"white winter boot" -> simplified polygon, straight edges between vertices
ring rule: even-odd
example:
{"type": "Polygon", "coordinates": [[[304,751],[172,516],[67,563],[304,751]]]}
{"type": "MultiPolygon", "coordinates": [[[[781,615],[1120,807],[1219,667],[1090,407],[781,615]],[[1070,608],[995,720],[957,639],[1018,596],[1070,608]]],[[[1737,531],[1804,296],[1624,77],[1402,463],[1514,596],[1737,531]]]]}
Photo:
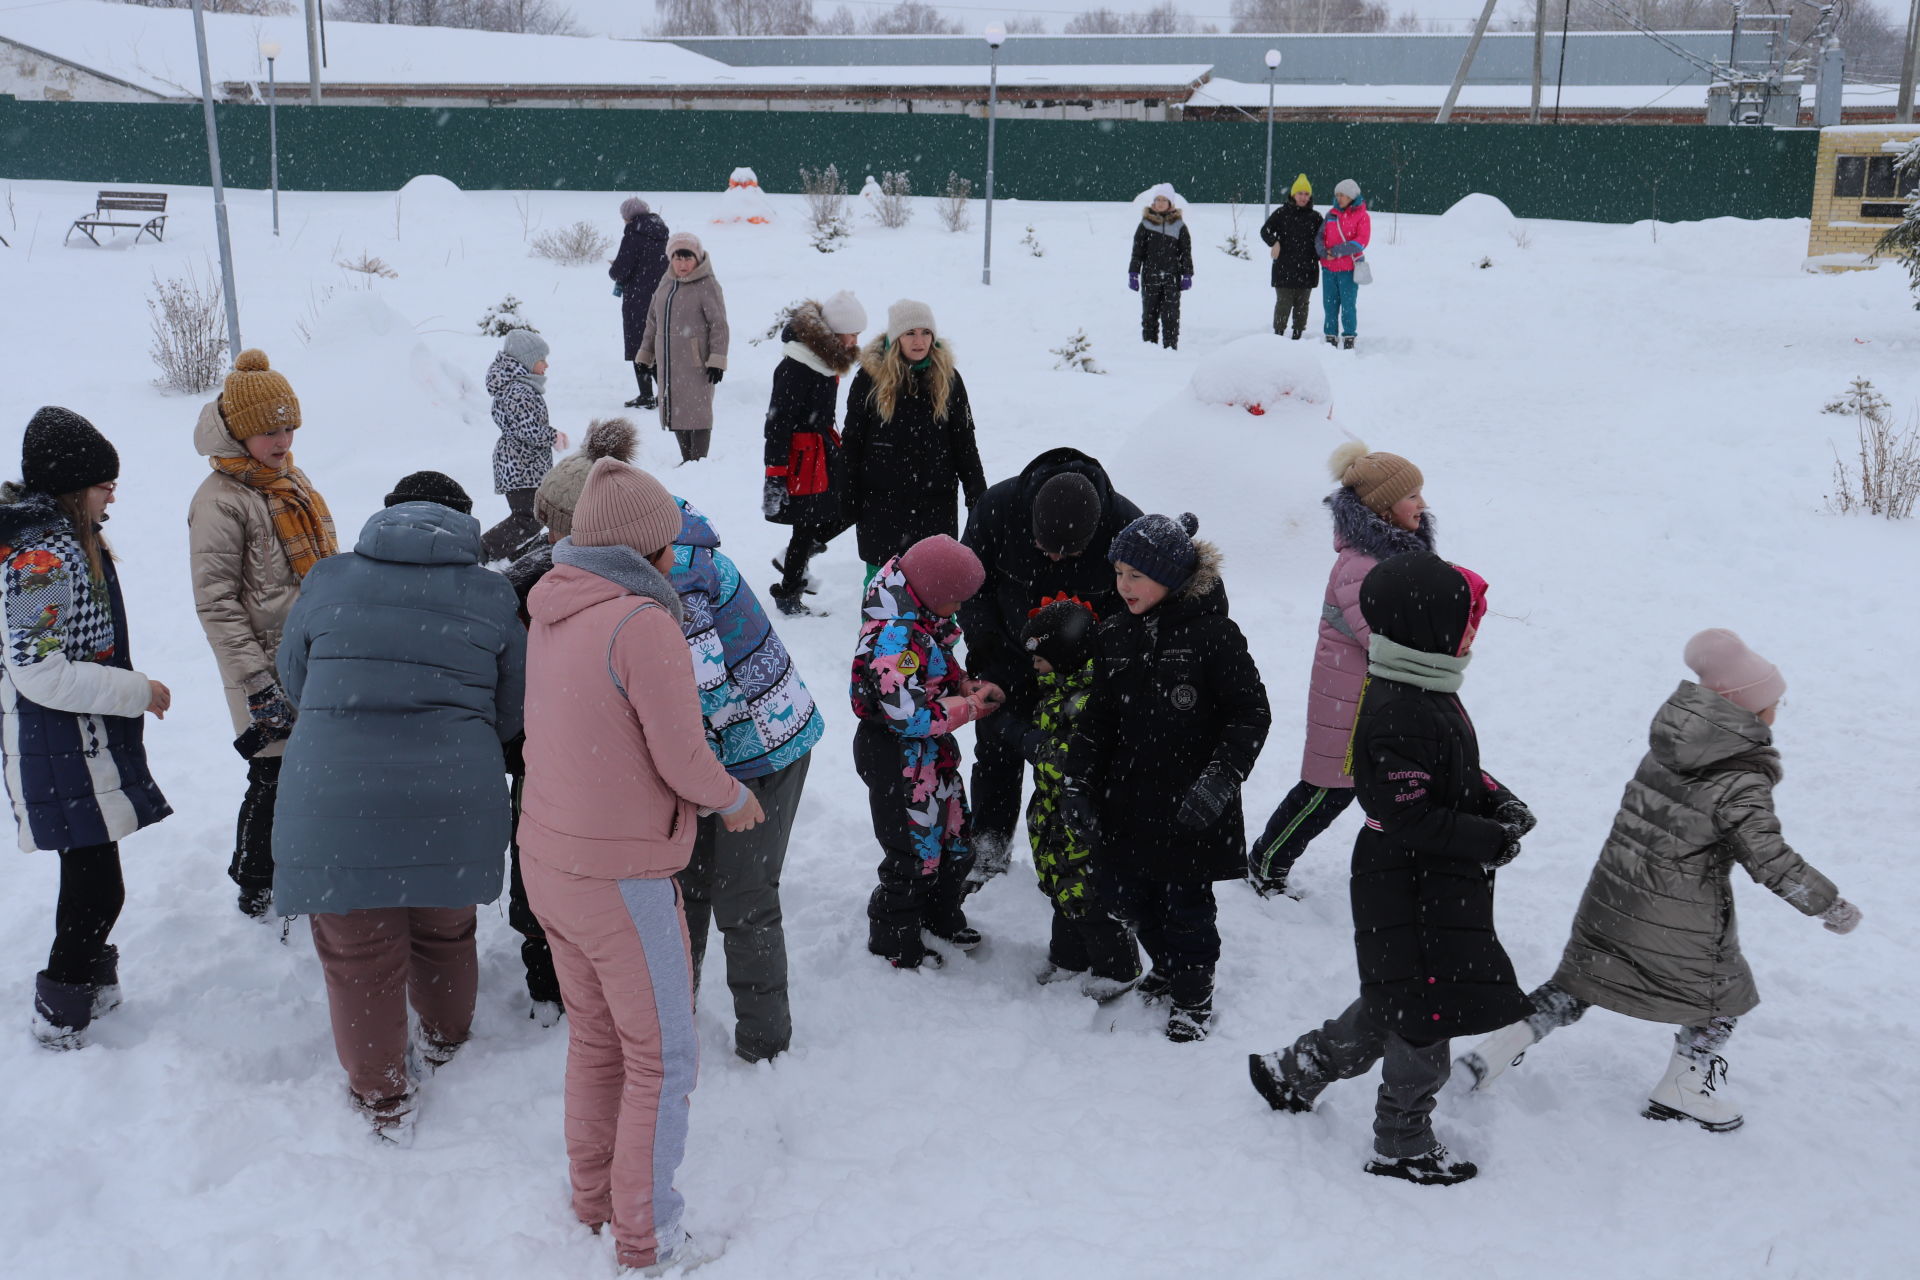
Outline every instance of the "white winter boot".
{"type": "Polygon", "coordinates": [[[1744,1119],[1736,1106],[1717,1091],[1727,1078],[1727,1062],[1717,1055],[1698,1058],[1676,1045],[1665,1074],[1650,1094],[1644,1117],[1662,1120],[1689,1120],[1712,1132],[1727,1132],[1740,1128],[1744,1119]]]}
{"type": "Polygon", "coordinates": [[[1473,1049],[1455,1060],[1456,1065],[1468,1078],[1471,1091],[1478,1092],[1487,1090],[1506,1069],[1519,1064],[1525,1053],[1536,1041],[1530,1024],[1524,1019],[1494,1032],[1473,1049]]]}

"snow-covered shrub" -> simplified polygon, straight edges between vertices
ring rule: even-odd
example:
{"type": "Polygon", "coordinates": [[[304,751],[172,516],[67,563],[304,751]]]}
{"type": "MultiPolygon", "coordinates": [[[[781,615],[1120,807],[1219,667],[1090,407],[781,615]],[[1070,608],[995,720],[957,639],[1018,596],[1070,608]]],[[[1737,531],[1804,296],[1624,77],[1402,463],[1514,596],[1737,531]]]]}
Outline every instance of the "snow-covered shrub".
{"type": "MultiPolygon", "coordinates": [[[[1874,248],[1869,260],[1885,255],[1905,258],[1915,308],[1920,310],[1920,187],[1908,199],[1900,223],[1886,232],[1874,248]]],[[[1896,171],[1903,176],[1920,177],[1920,138],[1907,145],[1895,164],[1896,171]]]]}
{"type": "Polygon", "coordinates": [[[357,257],[338,260],[336,265],[345,270],[388,279],[397,278],[399,273],[382,259],[363,250],[357,257]]]}
{"type": "Polygon", "coordinates": [[[1852,415],[1856,422],[1856,461],[1852,463],[1836,454],[1834,469],[1834,492],[1827,496],[1828,509],[1842,514],[1863,511],[1890,519],[1908,519],[1920,497],[1920,416],[1910,419],[1905,428],[1895,427],[1889,402],[1867,378],[1855,378],[1845,396],[1825,407],[1826,412],[1852,415]]]}
{"type": "Polygon", "coordinates": [[[1231,228],[1226,238],[1218,247],[1229,256],[1249,261],[1251,256],[1246,239],[1241,233],[1239,221],[1240,209],[1238,202],[1234,201],[1230,205],[1231,228]]]}
{"type": "Polygon", "coordinates": [[[1028,251],[1031,256],[1038,257],[1045,257],[1045,248],[1038,239],[1033,224],[1028,224],[1025,229],[1025,234],[1020,242],[1028,251]]]}
{"type": "Polygon", "coordinates": [[[881,176],[879,183],[879,193],[872,201],[875,216],[882,226],[896,229],[905,226],[911,218],[913,211],[910,201],[912,193],[908,172],[885,171],[881,176]]]}
{"type": "Polygon", "coordinates": [[[833,252],[850,233],[847,223],[847,189],[835,163],[831,163],[823,169],[811,170],[803,167],[799,170],[803,195],[806,203],[811,244],[822,252],[833,252]]]}
{"type": "Polygon", "coordinates": [[[612,240],[592,222],[581,220],[566,228],[542,232],[532,238],[532,254],[568,266],[585,265],[603,259],[612,247],[612,240]]]}
{"type": "Polygon", "coordinates": [[[220,380],[228,353],[221,290],[216,276],[211,274],[203,283],[190,268],[186,276],[161,280],[156,274],[148,301],[151,332],[150,354],[161,375],[156,381],[161,387],[185,393],[200,393],[209,390],[220,380]]]}
{"type": "Polygon", "coordinates": [[[951,172],[939,200],[939,213],[942,223],[948,231],[957,233],[968,229],[970,225],[969,201],[972,189],[972,182],[951,172]]]}
{"type": "Polygon", "coordinates": [[[1523,226],[1516,226],[1510,233],[1512,239],[1517,248],[1524,250],[1531,248],[1533,243],[1530,231],[1523,226]]]}
{"type": "Polygon", "coordinates": [[[1058,357],[1054,366],[1056,370],[1073,370],[1093,374],[1104,374],[1108,371],[1100,367],[1091,355],[1091,342],[1081,327],[1060,347],[1049,350],[1058,357]]]}
{"type": "Polygon", "coordinates": [[[502,337],[514,330],[521,329],[538,333],[538,329],[520,313],[521,301],[510,293],[499,302],[490,306],[479,320],[479,331],[483,336],[502,337]]]}

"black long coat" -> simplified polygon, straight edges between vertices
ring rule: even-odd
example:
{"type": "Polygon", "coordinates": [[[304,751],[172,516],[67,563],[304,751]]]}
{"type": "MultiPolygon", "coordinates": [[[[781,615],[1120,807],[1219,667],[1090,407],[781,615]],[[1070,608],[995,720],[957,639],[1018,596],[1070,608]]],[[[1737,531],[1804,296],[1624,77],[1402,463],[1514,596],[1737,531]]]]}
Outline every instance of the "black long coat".
{"type": "Polygon", "coordinates": [[[1135,232],[1128,272],[1141,274],[1143,280],[1175,278],[1194,275],[1190,232],[1182,218],[1174,235],[1153,228],[1144,217],[1135,232]]]}
{"type": "Polygon", "coordinates": [[[1103,620],[1124,611],[1106,553],[1115,536],[1142,513],[1134,503],[1113,491],[1109,477],[1099,461],[1076,449],[1061,447],[1040,454],[1018,475],[990,487],[971,510],[962,541],[977,553],[987,574],[982,589],[962,607],[959,618],[965,636],[969,669],[975,676],[992,680],[1010,692],[1032,676],[1031,664],[1019,639],[1032,611],[1047,599],[1063,594],[1086,600],[1103,620]],[[1033,508],[1039,489],[1058,474],[1078,472],[1093,485],[1102,502],[1103,519],[1083,555],[1054,561],[1034,545],[1033,508]]]}
{"type": "Polygon", "coordinates": [[[1275,288],[1313,288],[1318,284],[1320,272],[1319,239],[1324,219],[1310,204],[1303,209],[1289,200],[1275,208],[1260,230],[1261,241],[1270,246],[1279,245],[1280,253],[1271,263],[1271,285],[1275,288]]]}
{"type": "Polygon", "coordinates": [[[1102,622],[1097,634],[1092,692],[1077,729],[1069,758],[1088,761],[1090,787],[1101,830],[1097,863],[1118,873],[1163,882],[1208,882],[1238,878],[1246,871],[1246,839],[1241,805],[1235,803],[1209,828],[1195,830],[1176,817],[1192,783],[1216,759],[1243,781],[1255,765],[1271,724],[1267,693],[1241,631],[1228,615],[1227,594],[1218,574],[1218,552],[1202,542],[1202,565],[1188,586],[1143,616],[1122,611],[1102,622]]]}
{"type": "Polygon", "coordinates": [[[788,491],[785,505],[768,519],[779,524],[805,526],[838,532],[844,529],[844,466],[837,421],[840,374],[822,372],[821,367],[843,370],[851,365],[851,354],[844,352],[815,304],[808,302],[789,319],[780,336],[786,353],[775,368],[764,432],[764,462],[769,476],[783,477],[788,491]],[[794,346],[806,349],[810,359],[797,358],[794,346]]]}
{"type": "MultiPolygon", "coordinates": [[[[962,491],[970,507],[986,489],[966,387],[957,370],[953,372],[946,416],[938,421],[920,375],[913,375],[901,390],[892,420],[883,419],[870,398],[874,383],[868,366],[881,358],[879,339],[862,351],[862,367],[850,385],[842,446],[845,480],[846,515],[856,528],[858,553],[867,564],[880,565],[924,538],[941,533],[956,538],[960,530],[956,489],[962,491]]],[[[936,348],[935,358],[952,359],[943,348],[936,348]]]]}
{"type": "Polygon", "coordinates": [[[1476,734],[1458,697],[1374,676],[1367,683],[1355,729],[1353,759],[1356,796],[1367,817],[1352,854],[1351,901],[1362,995],[1375,1021],[1419,1043],[1492,1031],[1531,1013],[1493,924],[1495,873],[1482,868],[1503,851],[1507,835],[1489,814],[1497,800],[1491,781],[1481,770],[1476,734]]]}
{"type": "Polygon", "coordinates": [[[621,296],[625,359],[631,362],[643,344],[649,305],[656,289],[667,268],[665,246],[670,232],[657,214],[646,212],[627,224],[615,259],[609,269],[609,277],[622,288],[621,296]]]}

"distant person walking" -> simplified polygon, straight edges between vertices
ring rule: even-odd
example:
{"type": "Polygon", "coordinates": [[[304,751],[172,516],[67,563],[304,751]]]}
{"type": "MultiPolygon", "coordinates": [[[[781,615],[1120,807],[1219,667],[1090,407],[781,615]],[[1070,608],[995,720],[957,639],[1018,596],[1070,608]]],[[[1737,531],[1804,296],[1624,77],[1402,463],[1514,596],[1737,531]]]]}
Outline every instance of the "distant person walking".
{"type": "Polygon", "coordinates": [[[1324,334],[1327,345],[1354,349],[1357,335],[1357,294],[1363,275],[1370,277],[1370,267],[1363,272],[1365,250],[1370,242],[1370,217],[1360,188],[1353,179],[1344,179],[1335,188],[1334,206],[1325,217],[1320,239],[1323,290],[1324,334]]]}
{"type": "Polygon", "coordinates": [[[1175,203],[1177,193],[1170,184],[1162,183],[1152,189],[1152,200],[1135,231],[1129,267],[1129,287],[1142,295],[1143,342],[1158,342],[1170,349],[1178,347],[1180,320],[1180,294],[1191,287],[1194,272],[1190,236],[1182,211],[1175,203]]]}
{"type": "Polygon", "coordinates": [[[608,272],[621,303],[625,358],[634,369],[638,394],[624,404],[629,408],[654,409],[658,403],[652,367],[634,362],[644,340],[652,297],[668,266],[666,246],[670,234],[667,226],[642,198],[631,197],[621,203],[620,212],[625,225],[619,250],[608,272]]]}
{"type": "Polygon", "coordinates": [[[765,427],[765,475],[762,512],[769,521],[792,527],[788,548],[776,566],[783,576],[769,591],[784,616],[806,616],[812,612],[806,603],[809,561],[847,526],[842,440],[837,427],[839,382],[858,362],[859,334],[868,324],[865,309],[852,293],[841,291],[822,304],[811,300],[800,302],[781,331],[783,358],[775,368],[765,427]]]}
{"type": "Polygon", "coordinates": [[[707,253],[696,236],[680,231],[667,240],[668,268],[653,295],[635,364],[653,368],[659,380],[661,424],[675,435],[683,463],[707,457],[712,434],[714,389],[721,381],[727,366],[730,335],[724,295],[707,253]]]}
{"type": "Polygon", "coordinates": [[[1261,239],[1269,246],[1272,261],[1271,282],[1276,294],[1272,331],[1277,335],[1288,332],[1290,322],[1292,340],[1301,340],[1308,320],[1312,292],[1319,278],[1319,245],[1324,219],[1313,207],[1313,193],[1309,178],[1302,172],[1290,187],[1288,201],[1275,209],[1260,230],[1261,239]]]}

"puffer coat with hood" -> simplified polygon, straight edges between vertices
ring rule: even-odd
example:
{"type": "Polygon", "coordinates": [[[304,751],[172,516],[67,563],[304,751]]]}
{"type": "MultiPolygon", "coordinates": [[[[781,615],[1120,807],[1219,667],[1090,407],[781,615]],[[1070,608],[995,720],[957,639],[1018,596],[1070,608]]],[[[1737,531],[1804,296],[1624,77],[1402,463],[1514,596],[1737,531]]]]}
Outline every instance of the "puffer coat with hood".
{"type": "Polygon", "coordinates": [[[1838,896],[1834,885],[1786,843],[1773,808],[1772,791],[1782,774],[1770,729],[1752,713],[1699,684],[1684,680],[1654,717],[1649,749],[1629,784],[1607,841],[1581,900],[1555,982],[1580,999],[1629,1016],[1684,1026],[1748,1013],[1759,1001],[1755,980],[1739,946],[1730,873],[1737,864],[1756,881],[1808,916],[1829,910],[1838,896]]]}
{"type": "Polygon", "coordinates": [[[518,489],[536,489],[553,465],[553,451],[557,437],[551,423],[544,393],[545,375],[537,375],[505,352],[499,353],[489,368],[483,383],[492,400],[491,416],[500,433],[493,454],[495,492],[505,494],[518,489]]]}
{"type": "MultiPolygon", "coordinates": [[[[236,736],[245,733],[251,723],[246,698],[277,682],[276,658],[285,622],[299,594],[301,581],[273,527],[270,501],[267,493],[217,469],[207,475],[191,500],[188,517],[191,574],[197,614],[216,659],[236,736]]],[[[216,398],[201,409],[193,440],[198,453],[211,459],[248,457],[245,447],[231,435],[216,398]]],[[[257,759],[283,755],[285,741],[277,741],[255,753],[257,759]]]]}

